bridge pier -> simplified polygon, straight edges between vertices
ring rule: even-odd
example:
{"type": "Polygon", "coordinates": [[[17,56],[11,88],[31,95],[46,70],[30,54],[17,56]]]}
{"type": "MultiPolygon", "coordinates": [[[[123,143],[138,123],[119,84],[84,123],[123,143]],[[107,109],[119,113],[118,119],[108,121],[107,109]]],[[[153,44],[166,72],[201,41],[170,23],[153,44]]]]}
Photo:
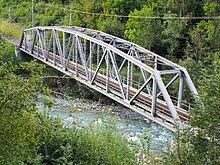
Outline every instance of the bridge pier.
{"type": "Polygon", "coordinates": [[[21,48],[17,46],[16,48],[15,46],[15,51],[16,59],[19,61],[27,61],[32,59],[34,58],[24,52],[19,49],[21,48]]]}

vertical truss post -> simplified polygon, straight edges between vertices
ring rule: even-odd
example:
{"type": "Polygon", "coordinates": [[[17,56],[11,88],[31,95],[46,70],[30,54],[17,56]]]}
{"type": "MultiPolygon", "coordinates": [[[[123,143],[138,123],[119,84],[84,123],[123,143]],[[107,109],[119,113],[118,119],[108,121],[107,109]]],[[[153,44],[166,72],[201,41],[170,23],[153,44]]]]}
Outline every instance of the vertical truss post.
{"type": "Polygon", "coordinates": [[[44,42],[44,47],[46,51],[47,49],[48,43],[48,39],[47,30],[45,28],[44,33],[44,38],[43,36],[44,40],[43,44],[44,42]]]}
{"type": "MultiPolygon", "coordinates": [[[[152,102],[151,109],[152,109],[151,113],[154,117],[156,114],[156,109],[157,95],[157,84],[156,79],[157,78],[153,77],[153,82],[152,97],[152,102]]],[[[155,56],[154,59],[154,70],[157,70],[157,56],[155,56]]]]}
{"type": "Polygon", "coordinates": [[[33,40],[33,36],[34,37],[32,33],[32,29],[30,32],[30,37],[31,35],[30,40],[29,45],[30,43],[30,49],[29,47],[30,51],[31,52],[33,40]]]}
{"type": "Polygon", "coordinates": [[[34,38],[32,42],[31,54],[33,54],[35,44],[37,35],[36,31],[34,34],[34,38]]]}
{"type": "Polygon", "coordinates": [[[130,87],[132,87],[133,83],[133,79],[134,69],[133,63],[131,63],[131,67],[130,65],[131,69],[130,79],[131,79],[130,83],[130,87]]]}
{"type": "Polygon", "coordinates": [[[65,65],[66,49],[66,43],[65,36],[65,32],[63,32],[63,49],[62,62],[62,66],[64,70],[66,68],[65,65]]]}
{"type": "MultiPolygon", "coordinates": [[[[92,50],[93,45],[92,47],[92,43],[90,40],[90,48],[89,61],[90,72],[89,77],[90,81],[92,78],[92,56],[93,48],[92,50]]],[[[95,43],[94,42],[94,44],[95,44],[95,43]]]]}
{"type": "Polygon", "coordinates": [[[129,100],[129,96],[130,82],[130,73],[131,75],[130,70],[130,61],[128,61],[127,75],[127,91],[126,96],[127,100],[129,100]]]}
{"type": "Polygon", "coordinates": [[[66,53],[65,62],[66,60],[65,65],[65,70],[69,69],[68,68],[69,62],[70,61],[73,48],[74,41],[72,40],[72,36],[74,35],[70,34],[70,36],[68,40],[68,45],[66,49],[66,53]]]}
{"type": "Polygon", "coordinates": [[[107,67],[106,70],[106,91],[108,94],[109,90],[109,77],[110,69],[109,58],[109,54],[107,50],[106,58],[105,56],[106,60],[105,58],[107,67]]]}
{"type": "MultiPolygon", "coordinates": [[[[47,46],[46,55],[47,59],[45,60],[48,60],[48,56],[50,51],[50,49],[53,39],[53,35],[51,34],[49,42],[47,46]]],[[[47,34],[48,36],[48,33],[47,34]]]]}
{"type": "MultiPolygon", "coordinates": [[[[130,68],[131,66],[131,72],[130,76],[131,80],[130,85],[132,88],[133,82],[133,78],[134,70],[134,66],[132,62],[130,68]]],[[[130,54],[133,58],[134,54],[134,53],[131,49],[130,54]]]]}
{"type": "Polygon", "coordinates": [[[84,54],[86,58],[87,50],[87,41],[88,40],[84,39],[84,54]]]}
{"type": "Polygon", "coordinates": [[[182,104],[183,91],[184,85],[184,81],[181,70],[180,73],[180,78],[179,87],[178,96],[178,100],[177,107],[181,108],[182,104]]]}
{"type": "MultiPolygon", "coordinates": [[[[114,76],[114,68],[112,68],[114,67],[110,68],[111,76],[111,78],[114,78],[115,74],[114,76]]],[[[116,47],[115,39],[113,38],[114,39],[110,42],[113,42],[113,46],[116,47]]],[[[115,54],[116,53],[112,52],[113,57],[115,58],[115,54]]],[[[119,70],[119,72],[120,72],[120,71],[119,70]]]]}
{"type": "Polygon", "coordinates": [[[74,34],[72,37],[72,43],[71,47],[72,55],[72,61],[75,62],[75,47],[74,49],[75,43],[76,45],[74,34]]]}
{"type": "Polygon", "coordinates": [[[27,36],[28,48],[29,52],[32,46],[32,37],[30,33],[30,31],[27,36]]]}
{"type": "Polygon", "coordinates": [[[151,111],[152,109],[151,113],[154,117],[156,114],[156,100],[157,96],[156,98],[157,92],[157,86],[155,77],[153,77],[153,81],[152,94],[152,100],[151,111]]]}
{"type": "Polygon", "coordinates": [[[61,46],[60,40],[58,36],[58,32],[54,31],[54,35],[55,37],[56,43],[58,50],[59,55],[61,64],[62,67],[63,65],[63,54],[61,46]]]}
{"type": "Polygon", "coordinates": [[[77,36],[75,36],[75,67],[76,77],[80,76],[78,74],[78,51],[77,46],[78,48],[77,36]]]}
{"type": "Polygon", "coordinates": [[[99,63],[100,53],[100,47],[97,43],[97,67],[99,63]]]}
{"type": "Polygon", "coordinates": [[[54,65],[56,65],[56,46],[55,33],[54,35],[55,31],[53,30],[51,35],[53,36],[53,55],[54,65]]]}
{"type": "Polygon", "coordinates": [[[24,33],[24,48],[26,51],[27,40],[27,36],[25,31],[24,33]]]}
{"type": "Polygon", "coordinates": [[[48,47],[50,46],[48,42],[48,32],[45,28],[44,33],[44,41],[45,53],[45,57],[47,61],[49,51],[48,50],[49,48],[48,47]]]}
{"type": "MultiPolygon", "coordinates": [[[[39,40],[38,42],[39,38],[39,35],[38,34],[36,35],[38,36],[36,41],[37,53],[38,58],[39,56],[39,40]]],[[[36,32],[37,34],[37,31],[36,32]]]]}

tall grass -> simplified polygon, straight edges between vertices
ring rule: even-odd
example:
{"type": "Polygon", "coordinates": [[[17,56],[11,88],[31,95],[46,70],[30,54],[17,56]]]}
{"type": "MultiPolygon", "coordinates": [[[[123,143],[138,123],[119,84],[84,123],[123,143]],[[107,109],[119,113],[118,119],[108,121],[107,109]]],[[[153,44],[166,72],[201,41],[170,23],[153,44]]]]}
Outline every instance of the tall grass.
{"type": "Polygon", "coordinates": [[[10,29],[10,24],[7,20],[3,19],[0,19],[0,33],[3,33],[8,35],[12,38],[21,38],[22,33],[25,28],[25,26],[21,24],[17,23],[11,23],[11,27],[10,29]]]}

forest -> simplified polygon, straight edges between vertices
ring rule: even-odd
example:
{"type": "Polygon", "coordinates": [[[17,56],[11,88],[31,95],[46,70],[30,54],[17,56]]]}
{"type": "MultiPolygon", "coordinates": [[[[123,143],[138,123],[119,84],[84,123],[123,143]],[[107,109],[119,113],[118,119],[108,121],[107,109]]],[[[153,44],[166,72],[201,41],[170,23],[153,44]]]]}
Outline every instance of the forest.
{"type": "MultiPolygon", "coordinates": [[[[159,155],[146,155],[149,164],[220,164],[220,0],[71,0],[34,0],[34,26],[77,26],[95,29],[111,34],[135,43],[164,57],[186,68],[191,76],[200,96],[201,101],[191,111],[192,117],[189,122],[189,127],[176,132],[173,146],[166,152],[159,155]],[[151,157],[161,157],[156,161],[151,157]]],[[[61,120],[49,118],[47,114],[38,113],[36,105],[38,91],[50,96],[53,80],[45,88],[45,83],[40,77],[45,70],[45,66],[35,61],[27,62],[16,60],[14,53],[14,46],[0,38],[0,164],[145,164],[144,160],[137,161],[137,148],[133,148],[118,134],[113,122],[108,121],[98,130],[92,126],[86,129],[72,129],[64,127],[61,120]]],[[[16,38],[21,38],[22,29],[32,27],[32,4],[30,0],[0,0],[0,32],[16,38]]],[[[45,97],[45,109],[51,108],[53,103],[45,97]]],[[[80,97],[84,97],[82,90],[80,97]]],[[[67,86],[71,84],[68,81],[67,86]]]]}

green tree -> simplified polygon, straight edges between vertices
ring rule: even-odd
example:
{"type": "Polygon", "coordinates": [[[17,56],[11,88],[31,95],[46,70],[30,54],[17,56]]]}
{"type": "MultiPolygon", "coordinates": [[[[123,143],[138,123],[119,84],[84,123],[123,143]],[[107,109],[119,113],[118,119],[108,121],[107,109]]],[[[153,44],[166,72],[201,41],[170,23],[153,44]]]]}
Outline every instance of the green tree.
{"type": "Polygon", "coordinates": [[[204,68],[201,73],[203,77],[200,81],[201,85],[199,89],[200,96],[200,100],[195,108],[191,110],[192,117],[189,122],[190,126],[180,131],[176,134],[176,138],[173,143],[172,149],[167,153],[165,160],[166,164],[209,164],[216,165],[220,163],[220,129],[220,101],[220,59],[219,61],[220,56],[219,52],[214,54],[214,57],[212,65],[209,65],[210,69],[204,68]]]}
{"type": "Polygon", "coordinates": [[[179,16],[203,16],[203,11],[202,6],[203,8],[203,3],[202,1],[194,0],[168,0],[166,4],[166,11],[171,11],[179,16]]]}
{"type": "MultiPolygon", "coordinates": [[[[207,21],[203,20],[199,22],[189,31],[189,37],[187,46],[185,52],[187,56],[193,57],[197,62],[200,61],[198,60],[203,61],[208,58],[209,55],[218,51],[219,51],[220,43],[219,39],[220,35],[220,30],[219,25],[220,21],[218,20],[209,20],[207,21]]],[[[209,16],[213,16],[219,13],[218,9],[220,6],[217,2],[206,2],[203,8],[205,15],[209,16]]]]}
{"type": "MultiPolygon", "coordinates": [[[[156,48],[160,47],[160,36],[162,29],[161,22],[160,20],[150,19],[143,19],[129,18],[129,19],[126,24],[125,36],[131,41],[148,49],[152,50],[156,50],[156,48]]],[[[154,11],[158,6],[158,4],[154,3],[153,2],[151,6],[145,6],[140,10],[136,10],[136,9],[128,15],[131,16],[147,16],[151,17],[158,16],[158,13],[154,11]]]]}
{"type": "Polygon", "coordinates": [[[170,17],[177,17],[177,15],[170,12],[168,14],[167,12],[164,16],[165,19],[163,23],[163,30],[161,36],[162,34],[162,42],[166,48],[167,49],[168,57],[171,59],[176,56],[177,57],[181,58],[183,55],[182,56],[182,51],[183,51],[181,47],[183,42],[184,42],[184,32],[183,34],[184,28],[184,22],[177,20],[170,20],[165,18],[170,17]]]}
{"type": "MultiPolygon", "coordinates": [[[[0,128],[0,164],[95,164],[134,164],[136,160],[135,153],[128,145],[126,141],[122,139],[120,134],[116,132],[117,130],[113,122],[103,120],[101,125],[97,124],[82,128],[73,127],[69,128],[64,125],[61,119],[50,118],[48,114],[48,110],[53,104],[46,96],[44,102],[44,112],[39,111],[36,106],[38,96],[38,92],[43,92],[47,93],[48,89],[42,85],[42,81],[41,77],[43,69],[43,65],[39,64],[34,61],[24,62],[17,64],[10,60],[4,61],[0,54],[0,128]]],[[[0,47],[3,50],[4,45],[0,47]]]]}
{"type": "Polygon", "coordinates": [[[25,63],[19,66],[14,64],[11,62],[6,62],[2,61],[0,65],[0,104],[0,163],[5,164],[11,163],[12,164],[19,164],[23,162],[28,162],[34,159],[34,154],[35,148],[38,142],[38,139],[35,135],[37,130],[36,115],[37,115],[35,102],[36,98],[36,92],[40,90],[39,86],[40,78],[38,75],[38,71],[41,70],[39,65],[32,62],[28,64],[25,63]],[[15,72],[20,73],[28,72],[29,77],[27,78],[22,77],[15,72]],[[39,69],[31,69],[35,67],[39,69]]]}
{"type": "Polygon", "coordinates": [[[220,163],[219,155],[220,151],[220,129],[219,131],[220,125],[220,101],[219,103],[220,97],[220,52],[214,54],[214,57],[212,67],[203,70],[203,74],[204,76],[200,84],[204,84],[200,87],[201,98],[203,105],[199,105],[196,109],[192,111],[192,115],[194,116],[190,122],[193,127],[199,128],[198,133],[192,141],[196,151],[201,158],[201,159],[208,163],[212,164],[216,164],[220,163]]]}

